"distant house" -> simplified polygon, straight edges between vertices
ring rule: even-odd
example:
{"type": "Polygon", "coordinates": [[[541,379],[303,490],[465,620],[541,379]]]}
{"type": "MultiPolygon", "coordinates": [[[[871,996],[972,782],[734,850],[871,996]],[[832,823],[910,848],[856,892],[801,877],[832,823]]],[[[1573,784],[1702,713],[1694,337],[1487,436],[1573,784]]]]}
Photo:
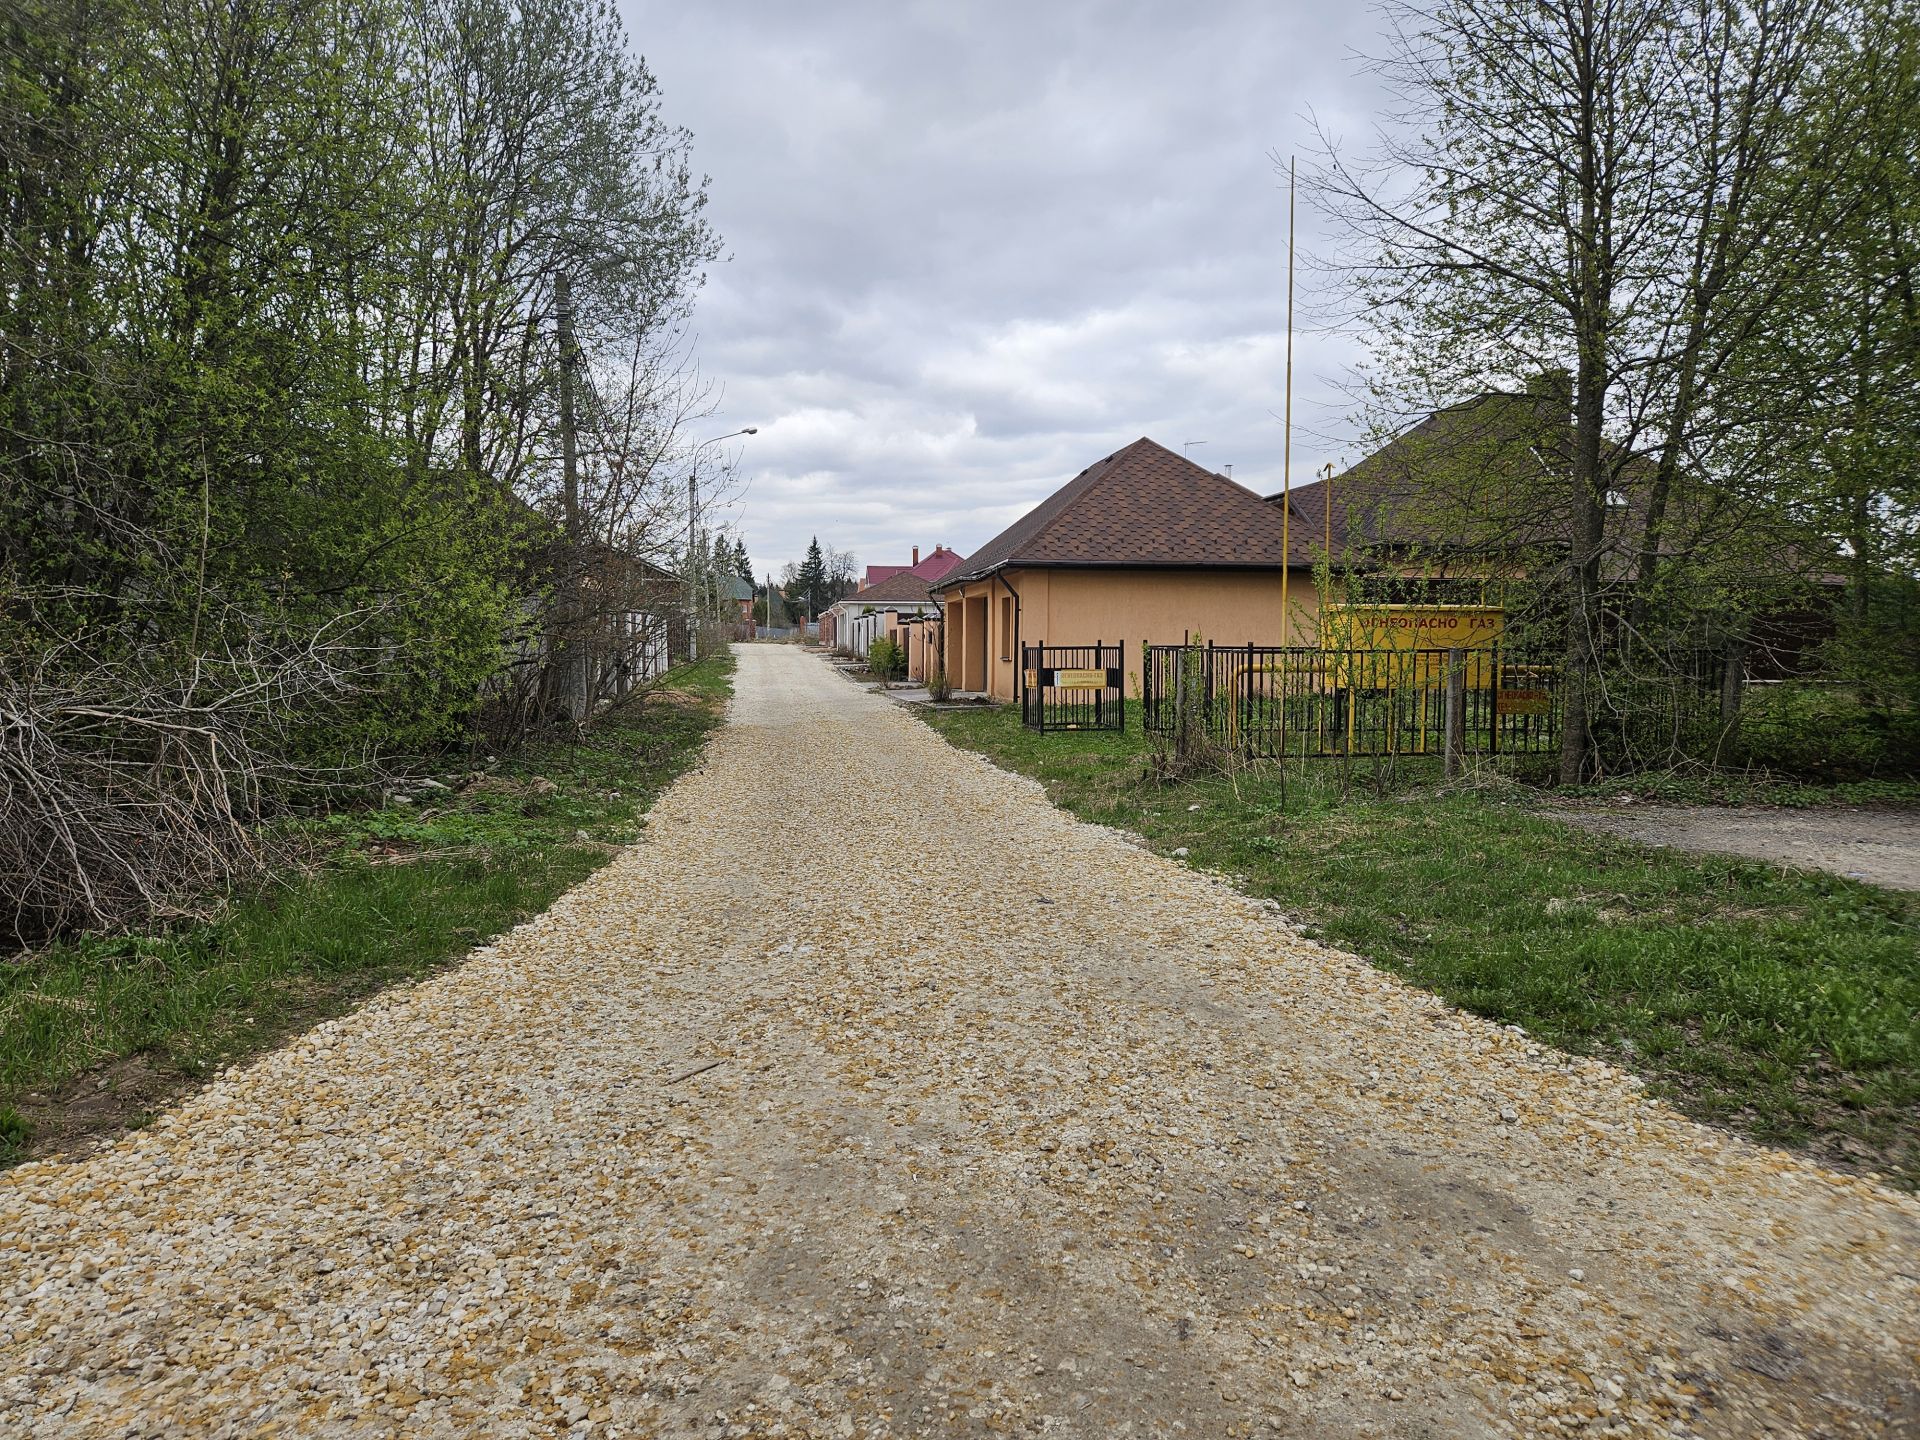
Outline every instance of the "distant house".
{"type": "Polygon", "coordinates": [[[938,616],[940,608],[924,578],[903,567],[886,578],[834,603],[822,616],[822,640],[864,657],[873,641],[886,632],[888,623],[909,616],[938,616]]]}
{"type": "MultiPolygon", "coordinates": [[[[1297,612],[1311,608],[1312,536],[1295,535],[1283,546],[1282,513],[1253,492],[1144,437],[1090,466],[936,582],[931,591],[944,607],[945,669],[956,688],[1009,700],[1018,696],[1018,660],[1022,645],[1122,644],[1126,667],[1138,669],[1141,643],[1175,643],[1192,634],[1233,644],[1283,644],[1281,574],[1292,567],[1300,581],[1292,598],[1297,612]]],[[[1306,615],[1297,613],[1292,641],[1299,638],[1306,615]]]]}
{"type": "Polygon", "coordinates": [[[859,587],[863,590],[901,573],[911,573],[931,583],[940,580],[962,561],[962,556],[942,545],[936,545],[933,551],[923,560],[918,546],[913,547],[911,561],[906,565],[869,565],[859,587]]]}
{"type": "MultiPolygon", "coordinates": [[[[1307,527],[1318,550],[1384,575],[1404,571],[1403,594],[1437,601],[1464,594],[1492,575],[1513,575],[1529,560],[1536,564],[1554,549],[1564,549],[1571,489],[1563,482],[1572,446],[1567,397],[1555,377],[1543,376],[1536,389],[1523,393],[1487,392],[1428,414],[1336,477],[1294,484],[1290,491],[1293,525],[1307,527]]],[[[1613,568],[1618,568],[1644,535],[1650,461],[1623,449],[1604,457],[1614,471],[1607,524],[1613,568]]],[[[1266,498],[1276,506],[1289,498],[1277,493],[1266,498]]]]}
{"type": "Polygon", "coordinates": [[[604,703],[622,697],[635,686],[657,678],[688,653],[688,633],[683,605],[684,579],[663,567],[604,547],[591,546],[589,566],[583,578],[583,594],[598,635],[594,643],[591,680],[597,699],[604,703]]]}
{"type": "Polygon", "coordinates": [[[575,548],[550,535],[532,554],[527,581],[540,587],[523,605],[521,626],[510,639],[512,655],[505,677],[495,687],[496,695],[545,710],[568,709],[561,676],[554,662],[556,639],[570,630],[586,654],[585,679],[590,712],[615,701],[691,656],[685,605],[686,582],[676,573],[639,556],[594,540],[575,548]],[[578,618],[569,624],[562,617],[571,568],[578,618]]]}
{"type": "Polygon", "coordinates": [[[750,623],[754,620],[754,609],[756,594],[753,584],[736,576],[730,576],[728,582],[728,597],[735,607],[740,620],[750,623]]]}

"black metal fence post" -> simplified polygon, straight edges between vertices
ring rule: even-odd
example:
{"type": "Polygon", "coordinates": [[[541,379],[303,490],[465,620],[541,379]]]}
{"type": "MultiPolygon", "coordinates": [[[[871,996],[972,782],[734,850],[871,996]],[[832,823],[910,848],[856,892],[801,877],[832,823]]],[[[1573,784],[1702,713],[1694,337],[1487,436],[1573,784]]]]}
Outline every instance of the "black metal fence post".
{"type": "Polygon", "coordinates": [[[1500,649],[1496,646],[1488,653],[1487,664],[1488,688],[1486,699],[1487,715],[1487,754],[1492,755],[1498,754],[1499,730],[1499,694],[1502,687],[1502,663],[1500,649]]]}
{"type": "Polygon", "coordinates": [[[1150,730],[1179,733],[1190,724],[1255,758],[1287,754],[1299,757],[1427,755],[1457,763],[1467,753],[1546,754],[1557,745],[1558,673],[1552,665],[1515,664],[1499,650],[1341,650],[1317,647],[1225,646],[1193,642],[1142,647],[1150,730]]]}
{"type": "MultiPolygon", "coordinates": [[[[1100,723],[1100,699],[1106,695],[1106,689],[1096,689],[1092,695],[1092,729],[1097,730],[1106,730],[1106,726],[1100,723]]],[[[1097,638],[1092,645],[1092,662],[1104,670],[1102,660],[1106,659],[1106,651],[1097,638]]]]}
{"type": "Polygon", "coordinates": [[[1154,691],[1151,664],[1151,651],[1148,642],[1143,638],[1142,645],[1141,692],[1142,704],[1142,718],[1143,730],[1151,731],[1155,727],[1156,710],[1153,697],[1154,691]]]}

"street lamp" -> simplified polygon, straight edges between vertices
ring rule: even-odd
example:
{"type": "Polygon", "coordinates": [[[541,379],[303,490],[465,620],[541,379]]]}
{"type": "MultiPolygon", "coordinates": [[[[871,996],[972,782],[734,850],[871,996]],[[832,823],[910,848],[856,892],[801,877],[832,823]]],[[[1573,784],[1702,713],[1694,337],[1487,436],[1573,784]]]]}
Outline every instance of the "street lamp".
{"type": "Polygon", "coordinates": [[[688,527],[687,577],[688,593],[688,659],[695,659],[694,650],[698,608],[698,583],[695,571],[695,555],[697,539],[698,511],[697,481],[698,457],[706,448],[740,436],[757,434],[757,427],[749,427],[701,442],[692,449],[688,481],[689,516],[688,527]]]}

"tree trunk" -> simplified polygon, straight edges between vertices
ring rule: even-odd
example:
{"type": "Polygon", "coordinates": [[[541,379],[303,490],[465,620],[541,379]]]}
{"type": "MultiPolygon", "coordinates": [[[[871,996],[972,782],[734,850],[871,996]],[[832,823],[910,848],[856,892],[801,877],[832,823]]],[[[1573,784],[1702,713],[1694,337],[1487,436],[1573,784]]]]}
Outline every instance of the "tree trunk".
{"type": "Polygon", "coordinates": [[[1560,784],[1578,784],[1586,779],[1591,751],[1591,703],[1600,647],[1600,565],[1604,533],[1606,486],[1603,462],[1612,266],[1612,193],[1602,172],[1599,102],[1601,57],[1596,53],[1594,17],[1588,5],[1575,63],[1579,79],[1579,208],[1570,256],[1573,266],[1570,313],[1576,357],[1568,529],[1569,596],[1563,681],[1564,693],[1559,770],[1560,784]]]}
{"type": "Polygon", "coordinates": [[[575,346],[570,278],[564,271],[554,277],[559,356],[559,391],[565,519],[565,541],[561,569],[561,590],[558,603],[559,631],[554,652],[557,667],[557,701],[576,725],[589,719],[590,700],[588,680],[589,651],[581,586],[582,554],[574,394],[575,346]]]}
{"type": "Polygon", "coordinates": [[[1720,700],[1720,715],[1723,726],[1730,726],[1738,720],[1744,694],[1746,661],[1750,643],[1744,633],[1737,633],[1727,639],[1724,657],[1724,667],[1720,700]]]}
{"type": "Polygon", "coordinates": [[[1591,700],[1599,666],[1601,629],[1603,621],[1599,582],[1605,509],[1604,491],[1595,492],[1604,479],[1600,474],[1600,410],[1598,394],[1583,377],[1571,478],[1571,508],[1567,629],[1563,668],[1563,703],[1559,772],[1560,784],[1575,785],[1587,778],[1591,748],[1591,700]]]}

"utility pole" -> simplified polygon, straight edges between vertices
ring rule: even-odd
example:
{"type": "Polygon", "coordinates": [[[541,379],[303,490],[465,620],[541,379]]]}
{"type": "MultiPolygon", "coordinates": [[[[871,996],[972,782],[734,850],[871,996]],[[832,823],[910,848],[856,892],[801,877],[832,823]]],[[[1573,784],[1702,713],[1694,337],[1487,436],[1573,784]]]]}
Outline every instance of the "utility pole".
{"type": "MultiPolygon", "coordinates": [[[[687,588],[688,657],[695,658],[695,635],[705,584],[697,573],[695,567],[698,532],[698,512],[697,473],[700,454],[708,447],[740,435],[756,435],[757,427],[749,426],[734,432],[701,442],[693,447],[689,460],[688,493],[687,588]]],[[[716,608],[718,600],[716,587],[715,596],[716,608]]]]}
{"type": "Polygon", "coordinates": [[[587,647],[583,629],[581,582],[582,550],[574,380],[577,358],[570,276],[563,271],[555,274],[555,306],[560,357],[559,379],[560,421],[562,434],[564,510],[566,548],[561,609],[562,632],[559,653],[561,702],[576,725],[584,723],[588,718],[587,647]]]}
{"type": "Polygon", "coordinates": [[[697,658],[695,653],[697,624],[698,596],[695,554],[697,526],[697,469],[688,475],[688,530],[686,562],[688,594],[687,619],[689,660],[697,658]]]}

